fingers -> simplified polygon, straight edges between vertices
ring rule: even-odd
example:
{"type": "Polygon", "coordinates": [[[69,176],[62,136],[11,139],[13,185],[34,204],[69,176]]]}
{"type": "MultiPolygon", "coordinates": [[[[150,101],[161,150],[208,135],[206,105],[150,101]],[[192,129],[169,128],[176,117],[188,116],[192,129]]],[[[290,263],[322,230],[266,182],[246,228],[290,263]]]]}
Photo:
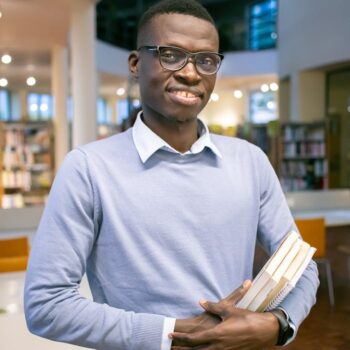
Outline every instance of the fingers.
{"type": "Polygon", "coordinates": [[[235,290],[229,295],[222,300],[224,300],[228,302],[232,305],[234,305],[243,297],[250,287],[252,283],[251,280],[245,280],[241,286],[235,290]]]}
{"type": "Polygon", "coordinates": [[[233,306],[225,302],[222,302],[216,303],[203,300],[201,300],[200,303],[201,306],[207,311],[213,314],[220,316],[221,319],[223,319],[227,314],[229,310],[227,310],[233,306]]]}
{"type": "Polygon", "coordinates": [[[176,346],[185,347],[191,347],[198,346],[210,343],[214,338],[215,340],[215,331],[214,333],[211,329],[209,330],[192,333],[186,333],[174,332],[169,334],[169,338],[176,342],[176,346]]]}

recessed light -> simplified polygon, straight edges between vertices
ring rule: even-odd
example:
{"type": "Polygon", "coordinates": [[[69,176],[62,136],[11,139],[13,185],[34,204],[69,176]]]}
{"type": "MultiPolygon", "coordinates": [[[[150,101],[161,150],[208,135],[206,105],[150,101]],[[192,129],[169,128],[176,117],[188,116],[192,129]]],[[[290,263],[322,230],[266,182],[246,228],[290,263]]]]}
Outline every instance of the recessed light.
{"type": "Polygon", "coordinates": [[[269,86],[272,92],[273,91],[277,91],[279,88],[278,84],[276,83],[271,83],[269,86]]]}
{"type": "Polygon", "coordinates": [[[34,86],[36,83],[36,79],[33,77],[28,77],[26,81],[27,85],[30,86],[34,86]]]}
{"type": "Polygon", "coordinates": [[[233,94],[235,98],[240,99],[244,96],[243,95],[242,91],[237,89],[238,90],[234,90],[233,94]]]}
{"type": "Polygon", "coordinates": [[[8,84],[8,80],[5,78],[0,78],[0,87],[6,87],[8,84]]]}
{"type": "Polygon", "coordinates": [[[2,63],[7,64],[11,63],[12,59],[12,57],[8,54],[4,54],[3,56],[2,54],[1,61],[2,63]]]}
{"type": "Polygon", "coordinates": [[[262,84],[260,88],[262,92],[268,92],[269,90],[269,86],[266,84],[262,84]]]}
{"type": "Polygon", "coordinates": [[[125,88],[121,87],[122,88],[118,88],[116,91],[116,94],[119,96],[123,96],[125,93],[125,88]]]}

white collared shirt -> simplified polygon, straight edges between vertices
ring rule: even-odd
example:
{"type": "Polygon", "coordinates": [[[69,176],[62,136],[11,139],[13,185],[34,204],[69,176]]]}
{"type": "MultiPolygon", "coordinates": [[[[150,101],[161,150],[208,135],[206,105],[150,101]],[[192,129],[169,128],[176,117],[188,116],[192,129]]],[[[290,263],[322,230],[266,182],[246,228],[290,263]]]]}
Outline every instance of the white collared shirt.
{"type": "Polygon", "coordinates": [[[223,157],[218,149],[211,140],[208,128],[202,121],[198,119],[199,131],[200,136],[194,143],[188,151],[184,153],[179,152],[171,146],[164,140],[155,133],[143,122],[141,116],[143,111],[139,111],[138,115],[132,130],[133,140],[139,155],[144,164],[157,150],[161,149],[176,153],[183,155],[192,154],[197,154],[203,151],[206,146],[216,155],[221,158],[223,157]]]}

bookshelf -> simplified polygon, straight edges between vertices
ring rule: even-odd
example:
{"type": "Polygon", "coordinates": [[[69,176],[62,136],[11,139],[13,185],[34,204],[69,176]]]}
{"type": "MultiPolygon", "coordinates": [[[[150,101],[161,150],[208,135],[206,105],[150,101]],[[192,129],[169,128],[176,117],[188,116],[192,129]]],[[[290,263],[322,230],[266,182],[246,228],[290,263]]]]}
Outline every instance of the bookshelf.
{"type": "Polygon", "coordinates": [[[326,145],[326,128],[324,122],[315,122],[311,123],[284,123],[281,127],[281,137],[280,178],[282,186],[285,191],[324,189],[328,187],[326,145]]]}
{"type": "Polygon", "coordinates": [[[277,121],[271,121],[268,123],[260,124],[246,123],[238,128],[237,137],[245,139],[252,143],[261,148],[268,157],[272,165],[278,174],[278,139],[279,139],[278,134],[279,133],[277,121]]]}
{"type": "Polygon", "coordinates": [[[3,158],[1,169],[1,173],[3,193],[1,204],[1,208],[19,208],[27,206],[43,204],[45,201],[51,185],[54,173],[53,144],[53,127],[51,122],[4,122],[2,129],[2,148],[3,158]]]}

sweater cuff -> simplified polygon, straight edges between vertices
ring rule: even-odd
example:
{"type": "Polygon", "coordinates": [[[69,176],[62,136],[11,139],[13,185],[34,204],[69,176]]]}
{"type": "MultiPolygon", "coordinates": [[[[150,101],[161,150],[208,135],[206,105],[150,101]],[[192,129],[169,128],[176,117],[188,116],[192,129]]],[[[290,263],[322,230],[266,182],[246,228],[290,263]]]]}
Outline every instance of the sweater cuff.
{"type": "Polygon", "coordinates": [[[139,313],[135,315],[136,318],[134,324],[132,335],[131,344],[132,344],[131,349],[134,350],[145,350],[143,349],[152,350],[160,350],[161,348],[163,327],[165,317],[164,316],[139,313]]]}

